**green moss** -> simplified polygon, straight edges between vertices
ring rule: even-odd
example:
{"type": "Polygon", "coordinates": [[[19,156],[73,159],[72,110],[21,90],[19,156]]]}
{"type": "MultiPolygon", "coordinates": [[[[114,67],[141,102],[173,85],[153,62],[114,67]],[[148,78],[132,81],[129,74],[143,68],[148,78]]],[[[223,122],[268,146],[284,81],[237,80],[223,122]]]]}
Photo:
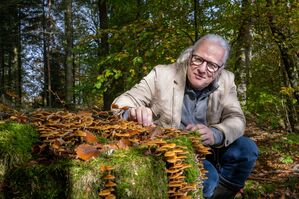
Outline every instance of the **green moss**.
{"type": "Polygon", "coordinates": [[[72,161],[72,166],[70,169],[70,182],[71,192],[69,193],[69,197],[75,199],[99,199],[98,192],[103,184],[103,180],[101,179],[101,175],[99,167],[100,162],[99,159],[95,159],[90,161],[84,162],[77,160],[72,161]]]}
{"type": "Polygon", "coordinates": [[[19,167],[14,168],[9,170],[6,174],[5,183],[5,194],[6,198],[21,198],[25,199],[34,198],[46,199],[50,198],[64,198],[68,195],[69,173],[69,166],[68,161],[64,160],[59,161],[45,164],[35,164],[19,167]]]}
{"type": "Polygon", "coordinates": [[[114,153],[110,164],[114,166],[113,174],[117,177],[115,181],[117,184],[116,191],[117,198],[162,198],[160,199],[167,198],[167,176],[165,170],[166,166],[164,161],[161,160],[163,158],[152,155],[144,155],[145,150],[140,149],[136,148],[132,148],[128,150],[119,150],[114,153]]]}
{"type": "Polygon", "coordinates": [[[31,159],[32,156],[31,153],[32,144],[38,142],[38,135],[32,126],[28,125],[21,124],[15,123],[5,123],[0,125],[0,162],[8,167],[11,167],[16,165],[20,165],[26,162],[31,159]]]}

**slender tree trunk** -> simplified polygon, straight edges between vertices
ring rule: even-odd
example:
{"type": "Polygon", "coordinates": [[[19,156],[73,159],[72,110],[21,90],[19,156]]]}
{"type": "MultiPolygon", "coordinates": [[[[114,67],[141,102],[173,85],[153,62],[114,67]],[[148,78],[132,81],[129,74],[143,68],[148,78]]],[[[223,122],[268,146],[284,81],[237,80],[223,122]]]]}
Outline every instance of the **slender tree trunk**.
{"type": "Polygon", "coordinates": [[[48,106],[50,107],[52,106],[52,102],[51,83],[51,76],[50,57],[50,27],[49,23],[51,4],[51,0],[46,0],[47,2],[47,4],[43,6],[43,45],[44,69],[44,89],[43,94],[44,92],[43,100],[44,102],[44,106],[48,106]],[[45,6],[47,6],[47,11],[46,13],[45,6]]]}
{"type": "Polygon", "coordinates": [[[242,12],[243,20],[242,20],[238,35],[236,45],[237,43],[236,58],[235,66],[236,76],[236,80],[238,83],[238,94],[240,99],[240,103],[245,106],[247,96],[247,94],[246,96],[248,80],[250,76],[249,70],[250,68],[252,49],[251,51],[252,43],[252,17],[249,11],[251,6],[251,0],[243,0],[242,3],[242,12]]]}
{"type": "Polygon", "coordinates": [[[72,104],[73,96],[73,84],[74,80],[73,75],[73,58],[72,49],[73,45],[72,32],[73,31],[72,24],[72,0],[66,0],[65,3],[66,8],[65,15],[65,23],[66,31],[65,29],[66,39],[66,86],[66,105],[69,106],[72,104]]]}
{"type": "Polygon", "coordinates": [[[195,33],[194,42],[196,42],[199,38],[198,22],[198,14],[199,2],[198,0],[194,0],[194,29],[195,33]]]}
{"type": "Polygon", "coordinates": [[[11,91],[13,88],[12,83],[13,85],[12,78],[12,73],[13,57],[14,57],[13,54],[13,49],[12,51],[11,46],[9,46],[8,53],[7,68],[8,71],[7,76],[7,85],[9,85],[5,87],[7,87],[6,92],[7,90],[11,91]]]}
{"type": "Polygon", "coordinates": [[[4,93],[4,48],[2,44],[3,44],[2,39],[2,37],[0,37],[0,98],[4,93]]]}
{"type": "Polygon", "coordinates": [[[18,26],[17,37],[17,87],[16,85],[17,89],[17,106],[20,107],[22,103],[22,67],[21,50],[21,21],[20,12],[20,8],[18,8],[17,11],[18,26]]]}
{"type": "MultiPolygon", "coordinates": [[[[106,0],[98,0],[99,13],[100,23],[100,29],[106,31],[104,30],[108,29],[108,19],[107,4],[106,0]]],[[[102,35],[101,40],[101,47],[102,51],[101,55],[104,56],[108,54],[109,52],[108,33],[104,32],[102,35]]],[[[112,96],[110,96],[110,93],[111,92],[107,91],[103,94],[104,102],[104,110],[109,110],[113,99],[112,100],[112,96]]]]}

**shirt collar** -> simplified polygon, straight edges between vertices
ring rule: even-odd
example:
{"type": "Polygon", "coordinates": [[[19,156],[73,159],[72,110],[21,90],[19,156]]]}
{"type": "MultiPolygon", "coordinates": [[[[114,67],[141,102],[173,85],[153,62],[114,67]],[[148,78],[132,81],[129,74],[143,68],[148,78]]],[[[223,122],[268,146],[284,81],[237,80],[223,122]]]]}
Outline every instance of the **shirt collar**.
{"type": "Polygon", "coordinates": [[[216,90],[219,86],[219,84],[215,80],[212,82],[206,87],[200,90],[196,89],[193,89],[188,81],[189,80],[185,80],[188,82],[186,82],[185,93],[189,95],[191,95],[197,98],[200,96],[207,96],[209,95],[216,90]]]}

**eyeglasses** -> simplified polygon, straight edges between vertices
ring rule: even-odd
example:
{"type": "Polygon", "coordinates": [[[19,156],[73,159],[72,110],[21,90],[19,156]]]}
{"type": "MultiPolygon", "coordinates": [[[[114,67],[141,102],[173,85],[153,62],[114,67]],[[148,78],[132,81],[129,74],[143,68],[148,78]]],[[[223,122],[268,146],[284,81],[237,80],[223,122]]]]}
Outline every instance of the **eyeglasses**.
{"type": "Polygon", "coordinates": [[[200,66],[205,62],[206,62],[207,70],[212,73],[214,73],[218,71],[218,69],[222,67],[223,65],[220,66],[217,64],[207,60],[197,55],[193,54],[192,53],[191,62],[192,64],[196,66],[200,66]]]}

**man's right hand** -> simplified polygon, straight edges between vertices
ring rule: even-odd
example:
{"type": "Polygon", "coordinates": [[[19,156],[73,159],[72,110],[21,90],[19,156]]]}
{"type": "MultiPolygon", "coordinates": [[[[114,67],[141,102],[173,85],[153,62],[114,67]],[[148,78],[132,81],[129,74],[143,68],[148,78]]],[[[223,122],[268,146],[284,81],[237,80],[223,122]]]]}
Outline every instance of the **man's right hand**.
{"type": "Polygon", "coordinates": [[[153,114],[150,108],[142,106],[141,107],[131,108],[129,109],[128,120],[131,121],[136,121],[140,124],[144,126],[150,126],[154,125],[153,122],[153,114]]]}

